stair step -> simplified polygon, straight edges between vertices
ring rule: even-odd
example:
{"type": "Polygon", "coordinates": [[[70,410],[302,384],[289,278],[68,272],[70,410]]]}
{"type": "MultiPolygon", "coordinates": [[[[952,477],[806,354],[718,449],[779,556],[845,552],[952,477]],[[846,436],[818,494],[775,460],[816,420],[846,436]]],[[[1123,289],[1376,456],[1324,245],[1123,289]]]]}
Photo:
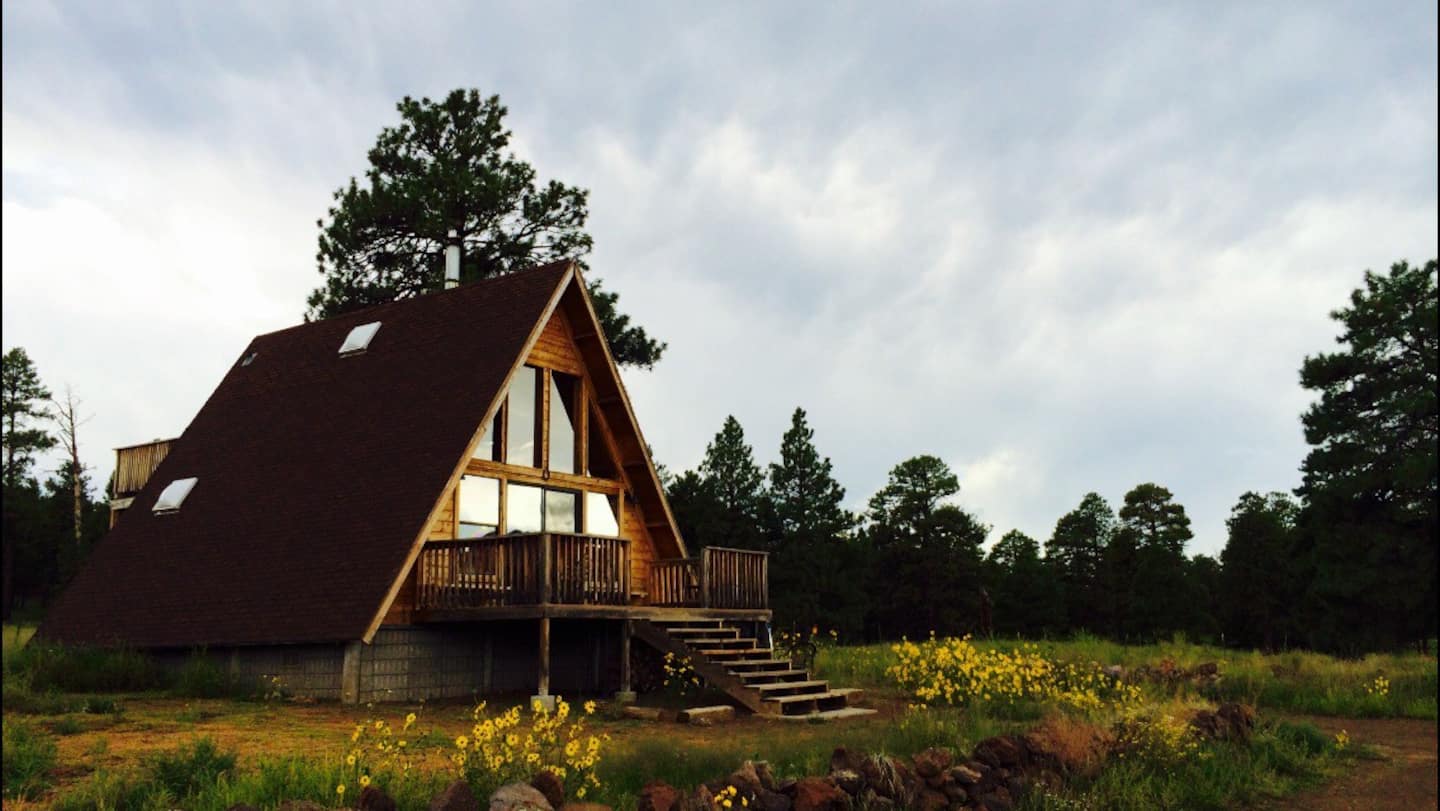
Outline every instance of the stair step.
{"type": "Polygon", "coordinates": [[[660,621],[653,623],[668,632],[684,629],[721,629],[727,627],[722,620],[675,620],[671,621],[660,621]]]}
{"type": "Polygon", "coordinates": [[[772,697],[779,696],[784,692],[799,694],[809,693],[814,694],[828,692],[828,682],[821,680],[811,680],[807,681],[796,681],[757,685],[753,686],[767,700],[772,697]]]}
{"type": "Polygon", "coordinates": [[[730,659],[745,660],[759,656],[767,656],[773,652],[769,649],[751,648],[717,649],[704,648],[694,651],[718,663],[730,659]]]}
{"type": "Polygon", "coordinates": [[[809,674],[806,670],[784,670],[752,671],[736,673],[747,686],[754,686],[759,684],[801,680],[808,679],[809,674]]]}
{"type": "Polygon", "coordinates": [[[734,628],[675,628],[667,631],[671,636],[686,642],[693,640],[731,640],[739,638],[739,630],[734,628]]]}
{"type": "Polygon", "coordinates": [[[770,719],[797,722],[832,721],[872,715],[876,714],[878,710],[866,708],[847,707],[838,709],[818,711],[802,714],[764,714],[759,717],[770,719]]]}
{"type": "Polygon", "coordinates": [[[830,691],[825,692],[765,698],[764,702],[768,705],[772,705],[782,714],[790,714],[841,709],[845,707],[845,694],[830,691]]]}
{"type": "Polygon", "coordinates": [[[742,675],[746,673],[773,671],[780,669],[787,670],[793,667],[790,662],[771,658],[749,659],[727,660],[722,663],[725,667],[738,675],[742,675]]]}
{"type": "Polygon", "coordinates": [[[863,700],[864,694],[863,688],[834,688],[831,692],[844,695],[846,700],[846,705],[852,707],[856,706],[863,700]]]}
{"type": "Polygon", "coordinates": [[[715,650],[741,649],[746,650],[759,650],[757,640],[753,638],[736,637],[723,639],[717,638],[692,639],[686,638],[681,639],[690,647],[700,652],[715,650]]]}

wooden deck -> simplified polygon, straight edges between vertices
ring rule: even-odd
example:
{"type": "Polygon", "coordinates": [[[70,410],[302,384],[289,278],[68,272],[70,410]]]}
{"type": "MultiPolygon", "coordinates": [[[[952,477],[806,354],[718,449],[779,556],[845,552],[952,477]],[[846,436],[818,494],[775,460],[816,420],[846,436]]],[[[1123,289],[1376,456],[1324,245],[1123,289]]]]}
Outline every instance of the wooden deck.
{"type": "Polygon", "coordinates": [[[768,619],[768,559],[765,552],[708,547],[696,558],[655,561],[650,567],[648,582],[633,583],[630,541],[622,538],[549,533],[426,542],[418,560],[416,619],[428,621],[554,617],[587,617],[628,619],[699,618],[768,619]]]}

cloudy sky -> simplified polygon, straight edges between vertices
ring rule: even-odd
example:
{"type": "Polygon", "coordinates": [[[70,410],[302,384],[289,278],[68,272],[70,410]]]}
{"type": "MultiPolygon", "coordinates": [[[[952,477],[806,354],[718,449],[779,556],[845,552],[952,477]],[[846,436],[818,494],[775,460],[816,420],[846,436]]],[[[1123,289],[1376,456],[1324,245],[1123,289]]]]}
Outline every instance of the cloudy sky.
{"type": "Polygon", "coordinates": [[[920,452],[940,455],[962,478],[961,503],[995,528],[1048,537],[1056,519],[1094,489],[1116,504],[1136,482],[1161,482],[1189,509],[1197,534],[1190,551],[1217,552],[1229,509],[1242,491],[1294,488],[1305,447],[1297,418],[1309,400],[1296,381],[1301,358],[1330,346],[1336,329],[1327,317],[1369,269],[1437,254],[1437,22],[1434,2],[1327,4],[827,4],[51,3],[6,0],[3,20],[3,343],[27,348],[52,389],[72,385],[88,412],[83,455],[104,482],[116,446],[180,433],[252,335],[297,323],[313,286],[316,227],[334,189],[363,171],[365,153],[401,98],[475,86],[506,101],[518,151],[548,177],[591,189],[592,266],[638,322],[671,345],[656,371],[625,376],[657,458],[676,471],[695,465],[726,414],[737,415],[763,464],[773,458],[792,409],[803,406],[854,507],[862,506],[895,463],[920,452]]]}

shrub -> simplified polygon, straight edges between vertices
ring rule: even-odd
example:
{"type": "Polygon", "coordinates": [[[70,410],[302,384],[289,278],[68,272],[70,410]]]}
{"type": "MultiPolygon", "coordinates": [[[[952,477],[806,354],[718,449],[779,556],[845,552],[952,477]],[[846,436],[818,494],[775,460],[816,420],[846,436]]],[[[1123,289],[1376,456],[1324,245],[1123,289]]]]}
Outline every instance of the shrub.
{"type": "Polygon", "coordinates": [[[233,752],[221,752],[212,739],[204,737],[187,746],[183,746],[173,753],[152,756],[146,763],[146,771],[154,782],[165,789],[172,797],[181,798],[214,785],[221,775],[233,773],[237,758],[233,752]]]}
{"type": "Polygon", "coordinates": [[[168,682],[165,672],[153,660],[133,650],[32,644],[28,644],[7,662],[10,671],[23,677],[31,690],[42,693],[50,691],[69,692],[109,692],[150,690],[164,687],[168,682]]]}
{"type": "Polygon", "coordinates": [[[4,723],[3,742],[3,752],[0,757],[3,762],[3,796],[7,798],[35,798],[49,785],[48,772],[56,763],[56,746],[53,740],[26,722],[11,720],[4,723]]]}
{"type": "Polygon", "coordinates": [[[191,653],[176,675],[173,694],[179,697],[192,698],[252,698],[262,694],[260,685],[250,680],[231,674],[228,669],[215,662],[204,649],[197,649],[191,653]]]}

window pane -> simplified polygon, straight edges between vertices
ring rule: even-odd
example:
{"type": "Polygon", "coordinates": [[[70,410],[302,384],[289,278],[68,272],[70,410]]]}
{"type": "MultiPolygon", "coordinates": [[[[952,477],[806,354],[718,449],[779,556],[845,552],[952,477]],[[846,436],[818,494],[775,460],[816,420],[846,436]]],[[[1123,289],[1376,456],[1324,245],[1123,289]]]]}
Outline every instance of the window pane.
{"type": "Polygon", "coordinates": [[[543,516],[542,512],[543,492],[541,488],[510,483],[506,487],[507,497],[507,532],[511,534],[520,533],[534,533],[541,532],[543,528],[543,516]]]}
{"type": "Polygon", "coordinates": [[[509,389],[508,400],[507,463],[532,467],[537,466],[537,400],[536,395],[538,370],[524,365],[516,374],[509,389]]]}
{"type": "Polygon", "coordinates": [[[492,478],[466,475],[462,477],[459,490],[459,501],[458,520],[462,523],[498,526],[499,518],[499,481],[492,478]]]}
{"type": "Polygon", "coordinates": [[[589,439],[587,446],[588,457],[586,461],[586,475],[602,478],[619,479],[618,469],[610,455],[604,438],[601,434],[601,424],[598,418],[598,411],[592,407],[590,412],[588,433],[589,439]]]}
{"type": "Polygon", "coordinates": [[[566,473],[575,473],[575,422],[576,378],[560,373],[551,373],[549,426],[549,466],[551,470],[566,473]]]}
{"type": "Polygon", "coordinates": [[[495,461],[499,461],[499,429],[503,404],[501,409],[498,409],[492,421],[487,426],[479,444],[476,449],[474,458],[495,461]]]}
{"type": "Polygon", "coordinates": [[[577,531],[577,512],[578,502],[575,493],[548,489],[545,493],[545,530],[549,532],[573,533],[577,531]]]}
{"type": "Polygon", "coordinates": [[[602,493],[586,492],[585,497],[585,521],[587,534],[615,537],[620,535],[616,517],[615,498],[602,493]]]}
{"type": "Polygon", "coordinates": [[[462,522],[458,524],[457,538],[462,539],[488,537],[497,533],[497,526],[462,522]]]}

